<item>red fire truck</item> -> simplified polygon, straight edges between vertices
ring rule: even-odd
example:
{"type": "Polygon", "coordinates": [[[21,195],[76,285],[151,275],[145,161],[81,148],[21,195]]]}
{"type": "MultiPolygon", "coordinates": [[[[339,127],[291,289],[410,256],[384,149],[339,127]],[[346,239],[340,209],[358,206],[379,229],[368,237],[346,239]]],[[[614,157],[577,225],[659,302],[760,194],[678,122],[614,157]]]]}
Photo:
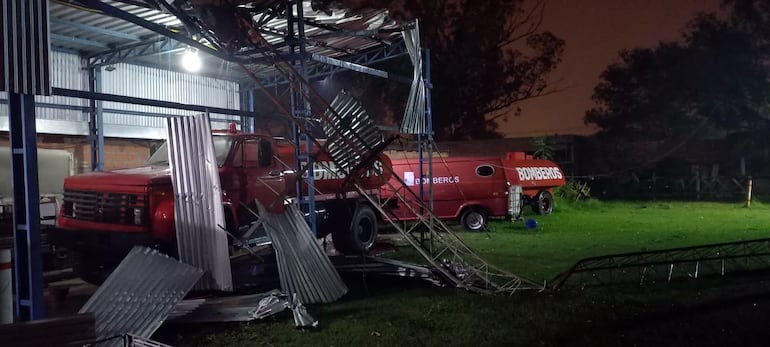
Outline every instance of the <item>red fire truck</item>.
{"type": "MultiPolygon", "coordinates": [[[[419,195],[422,187],[424,201],[429,201],[430,183],[432,183],[433,210],[437,217],[444,219],[457,219],[467,230],[478,230],[483,228],[490,217],[519,217],[523,206],[531,206],[534,212],[541,214],[550,214],[553,209],[552,188],[566,184],[564,174],[556,164],[547,160],[536,160],[522,152],[511,152],[505,158],[487,157],[460,157],[434,158],[432,165],[432,182],[427,178],[429,167],[424,161],[422,171],[424,177],[420,178],[420,165],[417,159],[392,159],[393,174],[401,178],[414,195],[392,190],[388,185],[383,186],[380,194],[382,199],[396,201],[393,194],[401,194],[409,200],[419,195]]],[[[413,210],[419,210],[416,204],[405,205],[389,204],[389,212],[401,220],[416,220],[413,210]]],[[[393,176],[391,179],[394,187],[401,187],[393,176]]]]}
{"type": "MultiPolygon", "coordinates": [[[[144,166],[106,172],[94,172],[68,177],[64,183],[64,199],[57,222],[56,243],[69,249],[72,255],[74,271],[87,281],[97,283],[103,280],[134,245],[146,245],[155,247],[174,255],[176,248],[174,214],[174,197],[168,163],[168,151],[165,144],[155,152],[144,166]]],[[[215,154],[218,162],[227,230],[236,235],[256,219],[242,204],[253,205],[255,199],[265,205],[282,206],[282,204],[272,204],[273,200],[295,197],[296,175],[291,168],[294,164],[294,147],[288,142],[263,134],[224,132],[215,132],[213,139],[215,154]]],[[[327,154],[316,151],[316,161],[312,172],[315,178],[315,195],[318,218],[318,238],[331,234],[336,248],[343,253],[359,254],[371,247],[376,238],[379,218],[365,198],[352,191],[343,191],[344,178],[333,166],[327,154]]],[[[362,184],[372,194],[377,194],[381,185],[391,177],[382,170],[383,165],[390,165],[389,157],[381,155],[362,184]]]]}

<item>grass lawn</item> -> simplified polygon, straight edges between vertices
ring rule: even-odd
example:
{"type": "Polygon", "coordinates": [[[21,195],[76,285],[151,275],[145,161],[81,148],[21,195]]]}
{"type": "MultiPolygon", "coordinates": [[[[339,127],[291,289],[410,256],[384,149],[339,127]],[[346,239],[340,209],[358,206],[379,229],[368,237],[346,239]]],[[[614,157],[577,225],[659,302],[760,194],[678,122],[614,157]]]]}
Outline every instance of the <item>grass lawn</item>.
{"type": "Polygon", "coordinates": [[[694,245],[766,238],[770,238],[770,207],[756,203],[749,209],[740,204],[693,202],[611,202],[587,201],[587,202],[557,205],[552,215],[542,217],[530,215],[524,218],[535,218],[539,226],[533,230],[527,229],[522,222],[514,223],[503,221],[491,223],[489,233],[462,233],[462,237],[479,253],[494,264],[525,277],[535,280],[549,280],[582,258],[619,253],[645,251],[694,245]]]}
{"type": "MultiPolygon", "coordinates": [[[[527,293],[510,296],[486,296],[467,293],[457,289],[437,288],[399,279],[378,280],[358,278],[349,282],[351,293],[338,303],[309,307],[320,323],[320,329],[310,332],[296,331],[288,315],[280,316],[276,321],[194,327],[166,327],[161,332],[174,345],[259,346],[285,345],[308,346],[373,346],[418,345],[431,346],[564,345],[601,345],[634,344],[665,345],[735,343],[734,333],[746,340],[753,332],[764,333],[768,329],[757,329],[744,322],[732,324],[735,317],[751,322],[765,322],[770,309],[770,298],[762,299],[748,294],[751,310],[734,310],[742,301],[733,301],[715,306],[712,300],[753,290],[759,286],[765,288],[770,280],[761,279],[748,281],[739,288],[725,289],[719,280],[710,286],[691,281],[641,289],[637,286],[625,291],[614,287],[593,289],[588,291],[527,293]],[[725,336],[725,327],[732,329],[725,336]],[[722,328],[711,328],[716,323],[722,328]],[[700,307],[704,302],[711,306],[700,307]]],[[[480,254],[496,265],[534,280],[550,279],[580,259],[592,256],[770,237],[770,207],[756,204],[750,210],[738,204],[675,202],[607,202],[589,201],[571,204],[559,203],[553,215],[536,218],[540,224],[533,230],[526,229],[521,222],[494,221],[486,233],[461,233],[462,237],[480,254]]],[[[410,258],[410,250],[397,251],[396,257],[410,258]]]]}

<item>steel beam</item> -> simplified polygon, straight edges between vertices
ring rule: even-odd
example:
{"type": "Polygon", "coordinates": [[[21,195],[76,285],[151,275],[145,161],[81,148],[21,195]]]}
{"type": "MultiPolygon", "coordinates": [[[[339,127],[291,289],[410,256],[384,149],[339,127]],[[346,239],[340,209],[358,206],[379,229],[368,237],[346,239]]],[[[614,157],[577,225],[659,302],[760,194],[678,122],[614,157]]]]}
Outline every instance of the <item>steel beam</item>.
{"type": "Polygon", "coordinates": [[[341,60],[330,57],[325,56],[318,54],[311,54],[311,59],[317,62],[344,68],[350,70],[364,73],[379,77],[386,78],[389,76],[388,72],[372,68],[362,65],[341,60]]]}
{"type": "Polygon", "coordinates": [[[98,0],[78,0],[83,4],[91,8],[99,10],[110,16],[124,20],[152,31],[164,36],[175,40],[196,48],[201,51],[227,61],[233,61],[235,58],[224,52],[213,49],[183,34],[169,30],[163,26],[144,19],[110,5],[98,0]]]}
{"type": "MultiPolygon", "coordinates": [[[[343,62],[363,66],[369,65],[408,54],[405,46],[402,41],[397,44],[382,47],[349,57],[343,62]]],[[[306,71],[308,79],[317,79],[341,71],[349,70],[347,68],[333,65],[323,64],[313,64],[312,66],[308,66],[306,71]]],[[[288,83],[282,75],[276,75],[262,80],[261,83],[266,87],[270,87],[288,83]]],[[[411,79],[406,79],[400,76],[389,74],[391,79],[395,79],[399,81],[403,80],[411,83],[411,79]]]]}
{"type": "Polygon", "coordinates": [[[104,49],[110,48],[105,43],[84,39],[64,35],[52,33],[49,35],[52,39],[60,41],[66,41],[81,45],[104,49]]]}
{"type": "Polygon", "coordinates": [[[16,291],[17,315],[20,320],[25,321],[42,319],[44,315],[43,288],[41,253],[39,196],[37,157],[37,142],[36,133],[34,96],[29,94],[9,93],[9,129],[11,148],[11,159],[13,190],[13,225],[15,248],[15,258],[14,263],[16,291]]]}
{"type": "MultiPolygon", "coordinates": [[[[215,107],[211,107],[199,105],[191,105],[165,101],[132,97],[110,94],[83,91],[70,89],[58,88],[52,88],[52,94],[62,96],[86,99],[91,99],[104,101],[160,107],[165,108],[186,110],[200,112],[207,112],[217,114],[234,115],[238,116],[253,117],[253,115],[247,111],[215,107]]],[[[280,120],[285,122],[285,118],[280,116],[265,116],[265,118],[280,120]]]]}
{"type": "MultiPolygon", "coordinates": [[[[89,136],[91,147],[91,165],[92,171],[102,171],[104,167],[104,133],[103,114],[102,101],[94,99],[90,99],[89,136]]],[[[89,68],[89,91],[93,93],[101,93],[101,67],[89,68]]]]}
{"type": "MultiPolygon", "coordinates": [[[[164,114],[152,113],[137,111],[103,108],[102,112],[109,114],[119,114],[132,116],[155,117],[164,118],[170,115],[164,114]]],[[[36,102],[35,104],[36,108],[46,108],[64,110],[80,111],[86,113],[90,112],[90,107],[86,106],[66,105],[51,103],[46,103],[36,102]]],[[[235,122],[239,122],[238,120],[212,119],[212,122],[228,123],[235,122]]],[[[4,99],[0,98],[0,105],[6,105],[9,103],[8,99],[4,99]]]]}
{"type": "Polygon", "coordinates": [[[188,45],[170,38],[163,37],[152,41],[127,45],[106,51],[87,56],[88,63],[88,67],[112,65],[130,61],[139,58],[178,52],[185,49],[188,45]]]}
{"type": "Polygon", "coordinates": [[[134,41],[140,41],[139,37],[135,35],[107,29],[95,26],[85,24],[62,19],[56,18],[51,18],[50,21],[51,24],[77,28],[83,30],[92,32],[123,39],[134,41]]]}

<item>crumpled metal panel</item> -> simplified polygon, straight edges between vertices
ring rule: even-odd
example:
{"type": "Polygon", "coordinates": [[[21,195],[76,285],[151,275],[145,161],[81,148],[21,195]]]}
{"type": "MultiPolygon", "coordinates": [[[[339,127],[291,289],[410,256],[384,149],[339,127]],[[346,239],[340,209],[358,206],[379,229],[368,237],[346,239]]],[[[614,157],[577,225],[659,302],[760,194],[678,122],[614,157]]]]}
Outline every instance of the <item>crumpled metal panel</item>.
{"type": "Polygon", "coordinates": [[[333,262],[338,271],[352,273],[364,273],[368,274],[403,277],[417,278],[422,279],[436,285],[440,285],[440,279],[430,267],[386,258],[370,256],[356,257],[358,256],[347,256],[345,257],[335,257],[333,262]]]}
{"type": "Polygon", "coordinates": [[[345,91],[341,90],[330,105],[331,109],[326,112],[327,120],[324,124],[323,132],[327,135],[326,146],[329,153],[343,173],[348,174],[370,154],[372,149],[377,148],[384,142],[383,135],[359,102],[345,91]]]}
{"type": "Polygon", "coordinates": [[[411,28],[403,30],[404,43],[406,47],[413,65],[413,78],[401,125],[401,132],[411,134],[427,134],[426,107],[426,89],[425,82],[422,75],[423,71],[423,61],[419,35],[419,25],[416,20],[414,24],[411,28]]]}
{"type": "Polygon", "coordinates": [[[258,310],[263,300],[269,297],[281,294],[277,289],[264,293],[213,298],[185,300],[179,303],[169,315],[169,320],[186,323],[227,322],[244,322],[264,318],[258,310]]]}
{"type": "Polygon", "coordinates": [[[307,329],[312,328],[318,328],[318,321],[308,313],[306,308],[298,299],[297,295],[295,293],[292,297],[292,301],[289,307],[292,311],[293,316],[296,328],[303,328],[307,329]]]}
{"type": "Polygon", "coordinates": [[[289,295],[296,295],[300,302],[309,304],[316,303],[327,303],[335,301],[347,293],[347,288],[328,257],[317,242],[304,217],[294,204],[286,204],[284,214],[275,214],[270,212],[262,205],[258,204],[260,217],[264,222],[265,229],[273,244],[276,254],[281,285],[282,289],[289,295]]]}
{"type": "MultiPolygon", "coordinates": [[[[129,333],[140,337],[149,338],[165,319],[168,314],[184,297],[203,274],[202,270],[180,262],[153,249],[137,246],[126,256],[116,269],[88,300],[78,313],[91,312],[95,314],[97,338],[102,339],[129,333]]],[[[109,346],[118,346],[123,343],[118,338],[104,343],[109,346]]]]}
{"type": "Polygon", "coordinates": [[[207,113],[193,116],[171,117],[167,118],[169,158],[175,202],[175,222],[179,259],[184,262],[202,269],[207,272],[196,286],[196,290],[213,290],[232,291],[232,280],[227,237],[226,232],[219,227],[225,225],[222,197],[217,161],[214,152],[209,117],[207,113]]]}
{"type": "Polygon", "coordinates": [[[245,322],[267,318],[288,309],[291,311],[297,328],[316,328],[319,322],[308,313],[305,306],[301,303],[296,295],[289,296],[277,290],[272,290],[265,293],[204,299],[185,300],[177,305],[169,315],[169,319],[179,323],[203,323],[226,322],[245,322]]]}

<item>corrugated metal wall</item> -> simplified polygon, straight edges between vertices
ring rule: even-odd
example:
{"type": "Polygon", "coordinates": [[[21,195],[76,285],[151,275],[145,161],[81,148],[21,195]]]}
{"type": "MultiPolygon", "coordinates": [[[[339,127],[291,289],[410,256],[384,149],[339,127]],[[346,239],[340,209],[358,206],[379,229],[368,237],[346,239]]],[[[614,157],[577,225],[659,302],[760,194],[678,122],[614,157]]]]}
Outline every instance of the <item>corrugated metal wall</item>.
{"type": "MultiPolygon", "coordinates": [[[[102,71],[102,93],[113,94],[189,104],[235,109],[240,109],[239,87],[237,83],[208,77],[128,64],[117,64],[114,71],[102,71]]],[[[192,114],[196,112],[110,102],[103,102],[104,114],[105,136],[162,139],[165,135],[165,122],[161,115],[181,115],[192,114]],[[107,112],[111,110],[126,111],[132,113],[107,112]],[[135,115],[139,113],[149,116],[135,115]]],[[[38,132],[47,133],[77,135],[88,135],[88,113],[78,109],[67,109],[39,106],[36,110],[38,132]]],[[[80,68],[84,62],[75,54],[51,52],[51,77],[53,87],[81,90],[88,90],[88,71],[80,68]]],[[[74,107],[86,107],[90,104],[86,100],[56,96],[36,97],[36,102],[74,107]]],[[[0,131],[8,131],[8,105],[3,101],[0,105],[0,131]]],[[[237,121],[240,117],[234,116],[211,114],[212,121],[237,121]]],[[[7,93],[0,93],[0,100],[7,101],[7,93]]],[[[215,124],[213,128],[225,128],[224,123],[221,127],[215,124]]]]}
{"type": "MultiPolygon", "coordinates": [[[[88,90],[88,75],[86,71],[81,69],[81,59],[76,55],[56,52],[52,52],[51,57],[51,66],[52,86],[54,87],[81,90],[88,90]]],[[[38,107],[36,110],[36,118],[42,119],[84,122],[88,122],[88,116],[81,111],[75,110],[65,110],[50,108],[38,107]]],[[[47,103],[59,105],[84,106],[88,106],[88,100],[58,96],[42,96],[35,99],[37,103],[47,103]]]]}
{"type": "MultiPolygon", "coordinates": [[[[225,108],[236,109],[240,107],[237,83],[212,78],[129,64],[118,64],[112,72],[102,71],[102,92],[110,94],[124,95],[157,100],[225,108]]],[[[105,124],[133,125],[148,127],[163,128],[165,123],[164,119],[157,117],[126,117],[126,115],[105,112],[104,117],[105,124]]],[[[106,109],[115,109],[154,114],[184,115],[196,113],[191,111],[165,109],[156,107],[105,102],[103,106],[106,109]]],[[[215,118],[237,119],[237,117],[220,115],[215,118]]]]}

